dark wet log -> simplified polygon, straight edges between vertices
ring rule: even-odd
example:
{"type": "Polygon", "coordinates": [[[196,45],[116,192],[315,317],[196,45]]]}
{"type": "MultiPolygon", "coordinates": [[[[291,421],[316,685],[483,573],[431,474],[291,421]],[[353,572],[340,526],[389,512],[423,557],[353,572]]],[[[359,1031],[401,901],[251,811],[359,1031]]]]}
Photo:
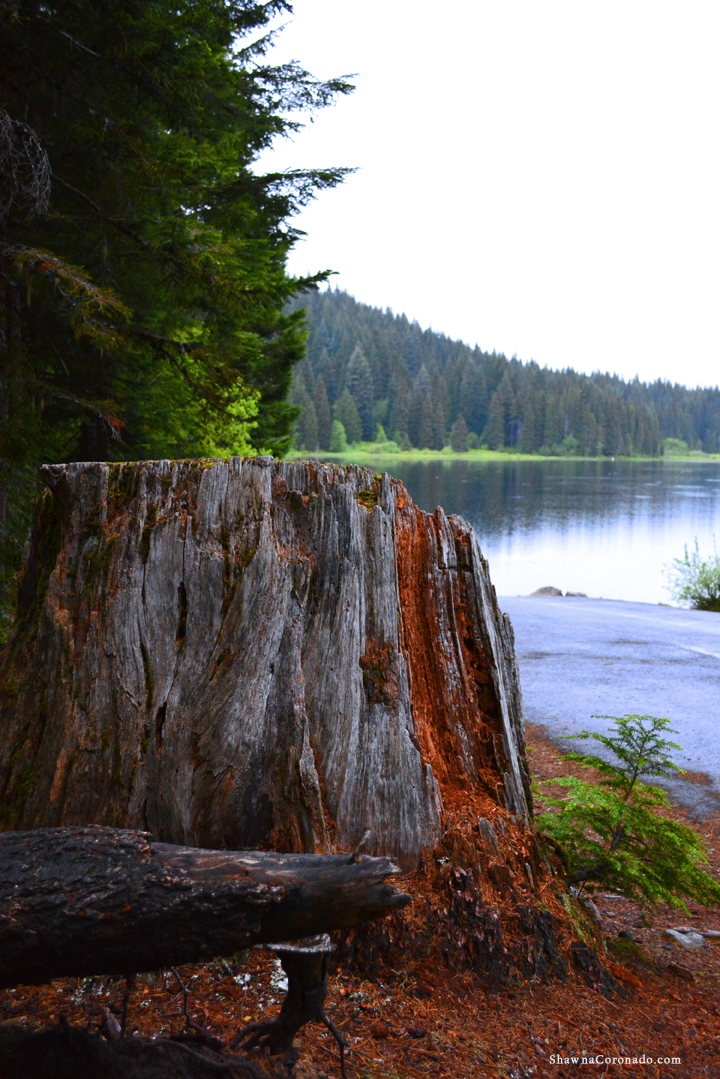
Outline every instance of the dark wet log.
{"type": "Polygon", "coordinates": [[[12,1024],[0,1024],[0,1074],[3,1079],[270,1079],[267,1071],[257,1063],[251,1063],[240,1056],[205,1052],[169,1039],[130,1037],[107,1043],[95,1032],[79,1029],[62,1022],[56,1026],[38,1030],[12,1024]]]}
{"type": "Polygon", "coordinates": [[[409,899],[385,881],[397,871],[389,859],[338,855],[283,855],[272,852],[202,850],[153,842],[146,833],[91,827],[41,830],[0,834],[0,987],[42,983],[57,977],[146,971],[228,954],[255,944],[289,940],[339,928],[356,926],[403,906],[409,899]]]}

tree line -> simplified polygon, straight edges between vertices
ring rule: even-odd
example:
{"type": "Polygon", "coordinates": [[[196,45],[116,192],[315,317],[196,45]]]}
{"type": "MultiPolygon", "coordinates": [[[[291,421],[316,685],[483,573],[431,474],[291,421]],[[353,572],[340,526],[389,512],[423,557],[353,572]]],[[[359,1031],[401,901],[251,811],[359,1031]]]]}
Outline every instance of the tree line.
{"type": "Polygon", "coordinates": [[[720,448],[720,389],[691,389],[659,380],[651,384],[600,373],[585,376],[572,370],[554,371],[455,341],[398,315],[362,304],[342,291],[329,289],[294,299],[293,310],[304,309],[309,325],[307,356],[296,366],[290,400],[302,411],[293,431],[296,448],[312,451],[344,448],[343,443],[391,438],[401,447],[440,449],[449,444],[459,451],[482,446],[531,453],[592,456],[661,455],[666,439],[681,440],[691,448],[716,453],[720,448]]]}

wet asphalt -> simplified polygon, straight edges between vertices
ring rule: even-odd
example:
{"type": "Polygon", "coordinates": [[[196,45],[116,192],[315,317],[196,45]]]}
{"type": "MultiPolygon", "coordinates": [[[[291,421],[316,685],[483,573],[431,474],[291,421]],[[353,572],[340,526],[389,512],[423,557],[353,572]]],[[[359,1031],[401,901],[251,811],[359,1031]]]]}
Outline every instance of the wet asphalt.
{"type": "Polygon", "coordinates": [[[593,714],[616,716],[640,714],[668,717],[676,733],[667,736],[684,748],[670,754],[681,767],[697,775],[694,780],[676,779],[662,782],[672,799],[689,808],[698,820],[720,811],[720,614],[639,603],[563,597],[499,597],[499,607],[510,615],[513,624],[522,685],[526,721],[540,725],[550,739],[563,748],[602,750],[598,743],[566,742],[566,736],[585,730],[608,731],[610,720],[593,718],[593,714]]]}

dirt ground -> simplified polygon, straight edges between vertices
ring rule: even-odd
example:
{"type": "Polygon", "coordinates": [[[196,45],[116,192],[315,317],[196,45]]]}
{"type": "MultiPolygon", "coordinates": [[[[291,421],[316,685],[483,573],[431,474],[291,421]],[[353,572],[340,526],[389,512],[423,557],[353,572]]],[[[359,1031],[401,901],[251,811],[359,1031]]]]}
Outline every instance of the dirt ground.
{"type": "MultiPolygon", "coordinates": [[[[596,897],[600,914],[599,953],[618,988],[609,998],[589,986],[574,969],[565,981],[523,986],[493,994],[482,989],[473,974],[446,970],[435,961],[413,966],[412,971],[388,969],[379,981],[363,981],[333,964],[326,1012],[349,1041],[347,1072],[349,1079],[469,1079],[476,1077],[561,1079],[582,1074],[611,1077],[638,1074],[651,1079],[720,1078],[720,943],[688,952],[661,935],[664,928],[690,926],[699,930],[720,930],[720,911],[691,906],[690,914],[665,908],[649,911],[617,896],[596,897]],[[573,1062],[584,1055],[596,1062],[573,1062]]],[[[271,954],[258,950],[198,967],[183,967],[179,975],[188,990],[187,1009],[196,1031],[203,1030],[226,1043],[244,1025],[277,1014],[283,996],[282,971],[271,954]]],[[[0,1022],[40,1027],[65,1017],[69,1023],[92,1028],[100,1025],[104,1006],[119,1014],[125,985],[121,979],[64,980],[40,987],[20,987],[0,994],[0,1022]]],[[[128,1031],[153,1036],[179,1032],[184,1025],[182,992],[174,973],[140,976],[129,1002],[128,1031]]],[[[296,1043],[301,1055],[295,1073],[298,1079],[333,1079],[340,1076],[339,1052],[331,1034],[319,1026],[305,1027],[296,1043]]],[[[563,763],[540,729],[529,727],[527,734],[531,772],[541,780],[584,770],[563,763]]],[[[720,879],[720,811],[712,819],[689,823],[707,839],[712,873],[720,879]]],[[[672,807],[673,816],[688,820],[681,808],[672,807]]]]}

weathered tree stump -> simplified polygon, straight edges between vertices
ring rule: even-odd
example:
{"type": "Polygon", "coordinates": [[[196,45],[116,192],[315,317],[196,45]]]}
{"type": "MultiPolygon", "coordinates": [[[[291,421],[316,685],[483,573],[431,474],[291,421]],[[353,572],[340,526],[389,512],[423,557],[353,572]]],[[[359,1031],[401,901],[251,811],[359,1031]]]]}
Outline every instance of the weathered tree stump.
{"type": "MultiPolygon", "coordinates": [[[[236,850],[258,848],[311,853],[353,848],[368,829],[373,854],[392,853],[404,870],[422,873],[434,896],[425,918],[401,914],[347,933],[338,955],[370,973],[435,949],[440,962],[473,968],[488,985],[564,972],[565,964],[553,935],[553,915],[537,902],[546,870],[535,840],[522,726],[522,705],[510,621],[501,613],[474,533],[460,518],[418,511],[400,483],[362,468],[257,459],[55,465],[42,469],[48,491],[40,499],[20,583],[17,624],[0,661],[0,827],[18,829],[93,823],[147,830],[163,842],[236,850]]],[[[303,926],[303,935],[328,928],[303,926]]]]}
{"type": "Polygon", "coordinates": [[[143,833],[93,827],[0,834],[0,988],[45,982],[54,978],[147,971],[229,954],[257,943],[271,943],[358,924],[404,906],[409,898],[385,882],[397,870],[388,859],[339,855],[285,855],[268,852],[210,851],[156,843],[143,833]]]}
{"type": "Polygon", "coordinates": [[[476,793],[527,822],[530,802],[511,626],[500,612],[475,536],[460,518],[418,511],[400,483],[365,469],[256,458],[245,460],[52,465],[42,469],[48,489],[40,501],[21,582],[17,625],[0,670],[0,825],[27,829],[89,822],[149,830],[164,841],[218,848],[262,847],[309,852],[353,847],[366,828],[372,831],[374,853],[392,852],[406,869],[434,847],[442,834],[444,806],[476,793]]]}

